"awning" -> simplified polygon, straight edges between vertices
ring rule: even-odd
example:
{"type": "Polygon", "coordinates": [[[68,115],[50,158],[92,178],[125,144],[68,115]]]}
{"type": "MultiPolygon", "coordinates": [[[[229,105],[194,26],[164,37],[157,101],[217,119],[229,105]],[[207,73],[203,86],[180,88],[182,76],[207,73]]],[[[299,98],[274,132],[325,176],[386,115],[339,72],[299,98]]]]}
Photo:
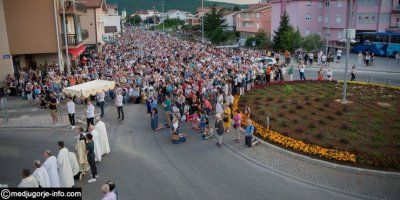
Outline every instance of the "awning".
{"type": "Polygon", "coordinates": [[[88,82],[69,87],[63,89],[63,93],[67,95],[66,96],[83,98],[87,98],[91,95],[95,95],[101,92],[102,91],[106,91],[114,89],[115,85],[115,82],[113,81],[98,80],[94,80],[89,82],[88,82]]]}
{"type": "Polygon", "coordinates": [[[117,27],[115,26],[105,26],[104,29],[105,29],[105,33],[116,33],[117,31],[117,27]]]}
{"type": "Polygon", "coordinates": [[[72,55],[72,59],[75,60],[79,55],[85,51],[85,45],[82,45],[76,48],[69,48],[68,50],[69,54],[71,54],[72,55]]]}

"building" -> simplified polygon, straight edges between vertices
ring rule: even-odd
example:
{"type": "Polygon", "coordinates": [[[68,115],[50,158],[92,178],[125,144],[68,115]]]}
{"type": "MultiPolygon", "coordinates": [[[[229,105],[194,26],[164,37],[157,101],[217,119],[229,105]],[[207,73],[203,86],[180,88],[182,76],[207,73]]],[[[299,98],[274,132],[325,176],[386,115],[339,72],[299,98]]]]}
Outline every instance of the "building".
{"type": "Polygon", "coordinates": [[[105,23],[102,19],[101,21],[102,16],[106,15],[108,10],[107,9],[107,5],[105,0],[86,0],[87,12],[86,14],[81,16],[81,22],[82,28],[86,29],[88,31],[89,35],[88,41],[87,39],[84,44],[90,49],[99,49],[98,47],[102,46],[105,42],[104,43],[103,37],[105,33],[105,23]]]}
{"type": "Polygon", "coordinates": [[[79,60],[79,56],[85,49],[84,43],[88,38],[88,32],[82,27],[80,22],[81,16],[86,14],[86,3],[72,0],[65,0],[65,8],[66,34],[63,27],[63,9],[62,1],[58,0],[0,0],[0,52],[1,56],[0,61],[0,80],[4,80],[6,74],[13,74],[18,76],[20,70],[28,68],[34,68],[46,64],[51,65],[55,63],[60,63],[61,70],[64,70],[64,65],[67,61],[67,57],[65,53],[66,46],[68,46],[68,51],[69,63],[76,64],[79,60]],[[33,15],[31,11],[37,11],[33,15]]]}
{"type": "Polygon", "coordinates": [[[259,31],[260,30],[264,31],[267,35],[271,35],[271,4],[267,3],[260,3],[256,4],[250,5],[248,9],[245,9],[235,14],[236,22],[236,30],[240,32],[241,34],[241,38],[246,38],[253,35],[259,31]]]}
{"type": "Polygon", "coordinates": [[[159,11],[153,10],[138,10],[140,11],[136,11],[133,15],[132,13],[132,16],[138,15],[143,20],[141,21],[145,21],[148,18],[160,17],[161,15],[159,11]]]}
{"type": "Polygon", "coordinates": [[[201,18],[196,15],[191,14],[189,15],[188,15],[186,20],[186,24],[194,26],[198,26],[201,25],[201,18]]]}
{"type": "Polygon", "coordinates": [[[107,13],[101,16],[100,15],[100,20],[104,22],[104,28],[105,32],[103,36],[103,40],[105,37],[106,39],[107,40],[114,36],[115,34],[120,33],[121,33],[121,17],[118,12],[117,7],[117,5],[113,4],[108,4],[107,7],[107,13]]]}
{"type": "MultiPolygon", "coordinates": [[[[284,12],[288,13],[292,25],[300,30],[301,35],[304,36],[314,33],[321,35],[322,39],[328,37],[331,42],[339,41],[343,40],[343,29],[347,28],[349,8],[349,1],[337,0],[324,1],[314,0],[272,0],[272,30],[276,30],[279,27],[280,17],[284,12]]],[[[358,0],[353,2],[353,10],[352,27],[358,31],[356,32],[373,31],[399,31],[399,20],[400,14],[399,0],[371,0],[358,0]]]]}
{"type": "Polygon", "coordinates": [[[236,31],[236,14],[240,12],[238,11],[228,11],[230,12],[225,12],[223,16],[223,20],[224,19],[226,23],[226,27],[225,30],[232,31],[236,31]]]}
{"type": "MultiPolygon", "coordinates": [[[[213,7],[198,7],[196,10],[196,14],[200,17],[209,12],[211,12],[213,7]]],[[[225,9],[224,7],[220,7],[216,6],[216,10],[219,11],[225,9]]]]}
{"type": "Polygon", "coordinates": [[[179,19],[185,21],[190,17],[191,13],[186,11],[174,10],[169,10],[169,11],[165,13],[166,18],[173,19],[179,19]]]}

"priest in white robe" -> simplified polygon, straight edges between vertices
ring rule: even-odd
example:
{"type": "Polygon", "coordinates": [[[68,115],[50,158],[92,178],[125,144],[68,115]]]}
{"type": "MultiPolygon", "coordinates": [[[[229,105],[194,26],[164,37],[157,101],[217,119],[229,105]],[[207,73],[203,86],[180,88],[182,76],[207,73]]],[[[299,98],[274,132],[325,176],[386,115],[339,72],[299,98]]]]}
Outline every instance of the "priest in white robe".
{"type": "Polygon", "coordinates": [[[84,132],[84,128],[82,127],[80,127],[78,132],[79,136],[79,137],[76,144],[75,149],[77,153],[76,155],[79,166],[79,171],[82,172],[79,178],[81,181],[82,177],[82,176],[86,175],[86,172],[88,172],[90,168],[89,167],[88,158],[87,160],[86,143],[86,136],[84,132]]]}
{"type": "Polygon", "coordinates": [[[69,152],[69,157],[71,165],[72,172],[73,176],[75,176],[79,173],[80,169],[79,171],[79,166],[76,155],[74,152],[69,152]]]}
{"type": "Polygon", "coordinates": [[[23,178],[18,186],[20,188],[37,188],[39,187],[39,183],[37,179],[35,177],[31,176],[30,171],[29,169],[24,169],[22,173],[23,178]]]}
{"type": "Polygon", "coordinates": [[[101,162],[102,156],[103,154],[100,147],[99,140],[99,135],[97,131],[96,130],[95,131],[93,126],[90,126],[89,129],[90,133],[92,134],[94,143],[95,157],[95,161],[97,162],[101,162]]]}
{"type": "Polygon", "coordinates": [[[109,154],[110,152],[110,148],[107,131],[106,128],[105,123],[100,120],[102,119],[99,119],[95,126],[94,130],[96,130],[98,132],[99,136],[99,143],[101,150],[103,154],[109,154]]]}
{"type": "Polygon", "coordinates": [[[47,171],[50,181],[50,187],[55,188],[56,188],[60,187],[60,183],[58,169],[57,159],[56,157],[51,155],[51,151],[47,150],[44,152],[44,156],[46,159],[44,163],[42,165],[47,171]]]}
{"type": "Polygon", "coordinates": [[[45,167],[42,166],[40,161],[39,160],[35,160],[34,162],[35,170],[32,174],[32,176],[33,176],[38,180],[40,187],[45,188],[49,188],[50,186],[50,181],[49,176],[45,167]]]}
{"type": "Polygon", "coordinates": [[[60,183],[61,187],[67,187],[69,188],[73,186],[74,184],[73,174],[70,160],[68,148],[64,147],[64,142],[60,141],[61,142],[58,142],[59,149],[59,153],[57,159],[58,163],[58,167],[60,176],[60,183]]]}

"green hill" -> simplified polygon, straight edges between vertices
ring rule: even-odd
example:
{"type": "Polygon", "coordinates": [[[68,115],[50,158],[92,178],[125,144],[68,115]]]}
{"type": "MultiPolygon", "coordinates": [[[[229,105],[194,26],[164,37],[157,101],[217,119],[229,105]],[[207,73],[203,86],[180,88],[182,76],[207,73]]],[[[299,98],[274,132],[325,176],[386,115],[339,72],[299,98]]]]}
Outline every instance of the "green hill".
{"type": "MultiPolygon", "coordinates": [[[[127,10],[128,14],[130,14],[138,10],[147,10],[155,8],[160,11],[162,10],[162,0],[106,0],[107,3],[114,4],[118,4],[118,9],[121,10],[124,8],[127,10]]],[[[189,11],[195,13],[196,9],[201,6],[201,0],[164,0],[165,12],[172,9],[176,9],[185,11],[189,11]]],[[[225,3],[209,1],[205,0],[204,2],[205,6],[211,6],[215,4],[218,6],[229,8],[233,8],[236,4],[225,3]]],[[[239,5],[240,8],[244,8],[247,6],[239,5]]]]}

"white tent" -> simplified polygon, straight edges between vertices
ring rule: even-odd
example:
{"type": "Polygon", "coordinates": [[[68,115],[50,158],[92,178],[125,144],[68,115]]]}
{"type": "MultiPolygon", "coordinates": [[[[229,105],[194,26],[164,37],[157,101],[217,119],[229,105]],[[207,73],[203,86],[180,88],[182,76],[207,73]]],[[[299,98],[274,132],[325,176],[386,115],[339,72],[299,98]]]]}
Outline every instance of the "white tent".
{"type": "Polygon", "coordinates": [[[92,95],[96,95],[102,91],[106,91],[114,89],[115,85],[115,82],[113,81],[98,80],[94,80],[89,82],[88,82],[69,87],[63,89],[63,92],[66,96],[82,98],[87,98],[92,95]]]}

